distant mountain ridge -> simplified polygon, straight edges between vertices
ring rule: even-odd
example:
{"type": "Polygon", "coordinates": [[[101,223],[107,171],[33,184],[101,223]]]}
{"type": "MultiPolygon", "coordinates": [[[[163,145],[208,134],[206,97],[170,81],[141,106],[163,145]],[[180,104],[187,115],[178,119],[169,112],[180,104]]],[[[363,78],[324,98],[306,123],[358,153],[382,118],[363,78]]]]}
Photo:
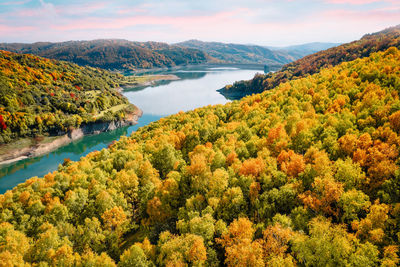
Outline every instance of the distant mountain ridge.
{"type": "Polygon", "coordinates": [[[272,47],[249,44],[239,44],[215,42],[205,42],[198,40],[190,40],[176,44],[175,45],[183,47],[201,50],[222,63],[255,63],[268,65],[270,67],[280,67],[284,64],[286,64],[301,58],[309,54],[338,45],[333,43],[311,43],[285,47],[272,47]]]}
{"type": "Polygon", "coordinates": [[[329,43],[317,42],[313,42],[311,43],[307,43],[298,45],[294,45],[283,47],[279,47],[265,46],[269,49],[273,51],[279,51],[283,53],[286,53],[291,56],[295,58],[296,60],[308,55],[311,54],[324,50],[341,45],[341,43],[329,43]]]}
{"type": "Polygon", "coordinates": [[[69,61],[81,65],[86,65],[108,69],[137,69],[156,68],[171,67],[180,65],[195,64],[203,63],[209,60],[208,55],[199,50],[170,45],[165,43],[151,42],[135,42],[118,39],[100,39],[89,41],[70,41],[57,43],[43,42],[39,42],[31,44],[15,43],[4,43],[0,44],[0,49],[18,53],[33,54],[48,58],[69,61]]]}
{"type": "Polygon", "coordinates": [[[293,61],[297,59],[285,53],[278,51],[273,51],[270,49],[262,46],[254,45],[248,45],[227,43],[215,42],[205,42],[197,40],[189,40],[184,42],[178,43],[176,44],[177,46],[201,50],[217,60],[221,63],[240,63],[244,64],[253,63],[263,64],[275,66],[279,66],[293,61]]]}
{"type": "Polygon", "coordinates": [[[158,42],[138,42],[119,39],[99,39],[90,41],[71,41],[54,43],[50,42],[38,42],[30,44],[20,43],[0,43],[0,49],[16,53],[31,54],[53,59],[69,61],[84,66],[101,67],[99,68],[118,70],[129,70],[160,68],[167,68],[192,64],[216,63],[227,64],[254,64],[267,65],[272,68],[278,69],[283,65],[291,62],[313,52],[316,48],[310,44],[290,47],[278,48],[270,48],[257,45],[232,44],[228,44],[217,42],[204,42],[196,40],[191,40],[171,45],[166,43],[158,42]]]}
{"type": "Polygon", "coordinates": [[[282,51],[289,50],[294,50],[310,52],[317,52],[323,50],[324,50],[337,46],[341,45],[341,43],[318,42],[317,42],[310,42],[312,43],[307,43],[296,45],[285,46],[281,47],[269,46],[264,46],[274,51],[275,50],[284,50],[282,51]]]}

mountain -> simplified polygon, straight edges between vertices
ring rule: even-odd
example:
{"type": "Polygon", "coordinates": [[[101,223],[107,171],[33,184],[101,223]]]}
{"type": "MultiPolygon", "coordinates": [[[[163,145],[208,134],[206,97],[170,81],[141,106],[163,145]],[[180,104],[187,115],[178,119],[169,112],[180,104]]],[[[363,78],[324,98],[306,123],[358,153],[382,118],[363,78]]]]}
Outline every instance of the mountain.
{"type": "Polygon", "coordinates": [[[100,69],[79,66],[68,62],[53,60],[31,55],[18,54],[0,50],[0,144],[14,141],[22,137],[34,137],[42,135],[59,135],[80,127],[98,122],[122,121],[136,108],[129,101],[118,92],[118,82],[123,80],[123,76],[100,69]]]}
{"type": "Polygon", "coordinates": [[[265,47],[253,45],[229,44],[192,40],[172,45],[159,42],[138,42],[116,39],[100,39],[102,40],[82,41],[72,41],[56,43],[45,42],[41,42],[29,44],[19,43],[0,43],[0,49],[17,53],[32,54],[48,58],[73,62],[79,65],[97,67],[114,70],[131,70],[157,68],[162,68],[187,65],[191,64],[214,63],[257,64],[267,65],[273,69],[279,68],[283,65],[302,57],[318,48],[318,44],[281,48],[272,50],[265,47]]]}
{"type": "Polygon", "coordinates": [[[400,25],[372,34],[368,34],[364,36],[359,40],[355,41],[312,54],[284,66],[278,71],[273,73],[269,73],[265,75],[256,75],[252,80],[236,82],[233,86],[230,85],[220,90],[223,95],[235,99],[254,93],[259,93],[266,90],[269,90],[284,82],[318,72],[320,69],[356,59],[369,56],[372,52],[382,51],[392,46],[400,48],[400,25]]]}
{"type": "Polygon", "coordinates": [[[235,44],[231,44],[216,42],[204,42],[197,40],[191,40],[175,44],[178,46],[196,49],[203,51],[212,57],[216,59],[221,63],[251,64],[265,64],[274,67],[280,66],[296,59],[284,52],[278,51],[273,51],[270,49],[262,46],[252,45],[235,44]]]}
{"type": "Polygon", "coordinates": [[[280,47],[266,46],[267,48],[272,50],[275,51],[300,51],[302,52],[311,54],[319,51],[328,49],[340,45],[340,43],[335,43],[315,42],[311,42],[313,43],[308,43],[297,45],[288,46],[284,47],[280,47]]]}
{"type": "Polygon", "coordinates": [[[0,43],[0,49],[18,53],[25,53],[33,54],[48,58],[69,61],[84,66],[85,65],[107,69],[115,69],[119,70],[126,69],[139,69],[171,67],[181,65],[204,63],[208,58],[204,52],[198,50],[154,42],[133,42],[125,40],[113,39],[106,39],[104,40],[82,41],[72,41],[57,43],[40,42],[31,44],[15,43],[0,43]]]}
{"type": "Polygon", "coordinates": [[[0,261],[6,266],[133,266],[310,266],[398,266],[400,181],[400,167],[398,157],[400,149],[400,105],[399,98],[400,70],[400,51],[395,47],[382,52],[372,53],[367,57],[322,70],[318,73],[284,83],[271,90],[223,105],[210,106],[170,116],[139,129],[129,137],[123,137],[108,148],[91,153],[77,162],[65,161],[56,171],[41,178],[35,177],[0,196],[0,261]]]}
{"type": "Polygon", "coordinates": [[[314,43],[309,43],[297,45],[282,47],[273,47],[267,46],[267,48],[273,51],[279,51],[283,53],[285,53],[291,56],[297,60],[307,55],[315,53],[324,50],[340,45],[340,43],[332,43],[312,42],[314,43]]]}
{"type": "Polygon", "coordinates": [[[283,47],[266,47],[257,45],[245,44],[238,44],[214,42],[205,42],[197,40],[191,40],[179,43],[175,45],[201,50],[208,54],[222,63],[251,64],[264,64],[270,67],[275,68],[303,57],[306,55],[337,45],[332,43],[311,43],[302,45],[283,47]]]}

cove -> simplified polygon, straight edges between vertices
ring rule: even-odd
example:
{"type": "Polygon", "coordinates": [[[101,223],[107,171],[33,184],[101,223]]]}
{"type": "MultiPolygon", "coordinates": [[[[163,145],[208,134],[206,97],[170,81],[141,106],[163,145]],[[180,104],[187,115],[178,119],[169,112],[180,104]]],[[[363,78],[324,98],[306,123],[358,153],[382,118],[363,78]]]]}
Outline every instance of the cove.
{"type": "Polygon", "coordinates": [[[44,156],[33,158],[23,160],[0,168],[0,195],[32,177],[36,176],[41,177],[50,172],[57,170],[58,166],[67,158],[71,160],[76,161],[82,157],[93,151],[100,150],[107,147],[112,141],[117,140],[124,135],[128,136],[137,129],[161,118],[182,111],[186,111],[207,105],[222,104],[230,101],[216,91],[226,85],[239,80],[246,80],[250,79],[258,72],[262,72],[262,69],[244,69],[229,67],[189,67],[176,70],[157,72],[157,74],[173,74],[179,77],[181,80],[159,82],[152,86],[137,88],[125,88],[123,93],[129,100],[143,111],[143,115],[139,120],[137,125],[118,129],[110,132],[85,137],[58,149],[44,156]]]}

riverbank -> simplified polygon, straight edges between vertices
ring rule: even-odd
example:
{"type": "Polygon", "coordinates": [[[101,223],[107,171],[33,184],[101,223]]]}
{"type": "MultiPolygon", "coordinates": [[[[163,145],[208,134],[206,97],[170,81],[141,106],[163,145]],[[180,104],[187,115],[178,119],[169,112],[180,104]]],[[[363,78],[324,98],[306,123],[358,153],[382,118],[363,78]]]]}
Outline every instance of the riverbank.
{"type": "MultiPolygon", "coordinates": [[[[191,64],[183,66],[177,66],[166,68],[139,69],[134,71],[126,71],[124,72],[120,71],[119,73],[129,77],[129,75],[139,75],[136,77],[144,76],[152,74],[157,75],[157,73],[170,72],[183,70],[187,71],[189,70],[204,69],[227,68],[232,68],[252,70],[258,70],[263,71],[265,64],[246,64],[224,63],[214,63],[208,62],[210,63],[196,64],[191,64]]],[[[278,65],[276,66],[271,66],[271,69],[280,69],[283,65],[278,65]]]]}
{"type": "Polygon", "coordinates": [[[0,146],[0,166],[11,164],[24,159],[38,157],[49,153],[72,142],[80,139],[87,135],[93,135],[114,130],[123,127],[137,124],[138,120],[143,114],[142,110],[136,107],[135,111],[127,115],[123,120],[107,122],[94,123],[83,125],[79,128],[71,131],[63,135],[57,136],[30,138],[19,139],[12,143],[0,146]]]}
{"type": "Polygon", "coordinates": [[[166,74],[164,75],[148,75],[138,76],[134,75],[130,76],[125,76],[123,81],[121,82],[120,83],[121,87],[126,88],[132,88],[155,85],[157,82],[162,81],[173,81],[181,79],[177,76],[172,74],[166,74]]]}

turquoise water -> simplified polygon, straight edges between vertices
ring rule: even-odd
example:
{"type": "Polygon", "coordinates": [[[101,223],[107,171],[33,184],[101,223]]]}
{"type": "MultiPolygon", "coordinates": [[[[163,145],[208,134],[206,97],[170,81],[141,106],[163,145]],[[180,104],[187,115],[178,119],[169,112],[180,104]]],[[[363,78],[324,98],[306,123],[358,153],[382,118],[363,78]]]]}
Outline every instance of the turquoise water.
{"type": "Polygon", "coordinates": [[[249,79],[253,77],[256,72],[261,72],[261,70],[250,70],[231,68],[190,68],[166,72],[162,72],[174,74],[181,78],[181,80],[160,82],[154,86],[138,88],[132,90],[126,89],[123,94],[134,104],[143,110],[143,115],[139,120],[138,124],[134,126],[122,128],[109,132],[91,136],[87,136],[66,146],[60,148],[44,156],[40,157],[23,160],[13,164],[0,168],[0,193],[3,193],[29,178],[36,176],[42,176],[57,169],[59,165],[63,163],[64,159],[68,158],[75,161],[93,151],[100,150],[107,147],[112,141],[117,140],[124,135],[129,135],[137,129],[161,118],[182,111],[187,111],[195,108],[212,104],[223,104],[229,101],[216,91],[226,85],[238,80],[249,79]]]}

